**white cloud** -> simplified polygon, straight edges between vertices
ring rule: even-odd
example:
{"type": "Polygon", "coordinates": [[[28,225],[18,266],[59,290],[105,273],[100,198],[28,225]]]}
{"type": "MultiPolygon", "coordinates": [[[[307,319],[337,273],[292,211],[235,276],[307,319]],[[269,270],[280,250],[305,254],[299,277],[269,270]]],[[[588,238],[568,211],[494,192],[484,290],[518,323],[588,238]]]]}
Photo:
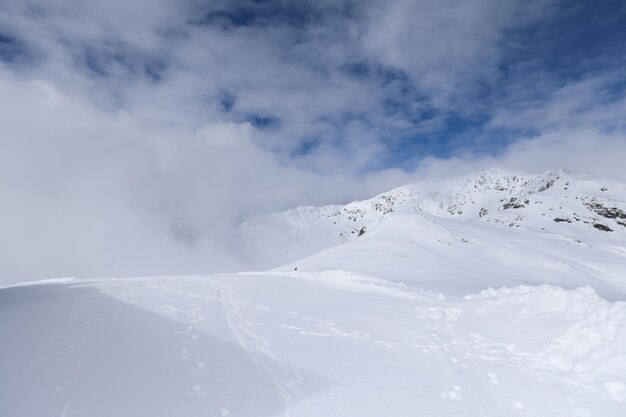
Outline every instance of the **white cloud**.
{"type": "Polygon", "coordinates": [[[626,166],[623,161],[626,160],[626,135],[622,132],[608,132],[589,127],[583,128],[566,128],[545,132],[536,136],[519,140],[495,156],[477,156],[473,154],[461,154],[449,159],[426,158],[421,162],[418,172],[422,178],[448,178],[480,171],[493,167],[497,167],[532,173],[539,173],[550,170],[565,169],[576,174],[600,177],[613,177],[626,179],[626,166]]]}
{"type": "MultiPolygon", "coordinates": [[[[536,94],[534,99],[511,100],[496,110],[490,122],[490,126],[494,128],[513,128],[546,130],[577,127],[582,128],[590,126],[598,128],[626,128],[626,121],[623,116],[626,112],[626,98],[612,91],[615,83],[622,81],[623,76],[620,71],[607,71],[598,75],[584,75],[579,79],[564,83],[546,91],[538,91],[531,86],[524,86],[528,89],[533,89],[536,94]]],[[[546,83],[540,83],[541,89],[546,83]]]]}
{"type": "Polygon", "coordinates": [[[15,41],[20,54],[3,65],[0,49],[0,231],[0,282],[68,275],[122,275],[230,270],[246,267],[235,246],[232,227],[247,216],[304,204],[338,203],[366,197],[424,176],[451,176],[497,165],[532,171],[566,168],[575,172],[626,177],[621,161],[626,157],[623,130],[624,99],[615,98],[609,87],[619,73],[587,74],[578,81],[560,84],[525,61],[512,70],[521,75],[489,103],[475,102],[477,91],[502,82],[498,65],[509,46],[505,34],[550,16],[556,0],[409,1],[225,2],[145,0],[123,1],[26,0],[0,4],[0,35],[15,41]],[[415,170],[394,168],[388,145],[401,137],[436,137],[448,113],[464,114],[483,113],[493,118],[485,130],[466,140],[469,151],[444,160],[427,157],[415,170]],[[243,6],[279,10],[247,25],[189,25],[215,9],[238,13],[243,6]],[[511,145],[484,157],[471,150],[474,143],[504,130],[511,145]],[[255,117],[275,121],[268,129],[254,127],[255,117]],[[533,136],[510,136],[521,127],[534,129],[533,136]],[[289,22],[289,13],[302,9],[301,21],[289,22]],[[421,114],[434,108],[436,113],[422,120],[421,114]]]}
{"type": "Polygon", "coordinates": [[[399,68],[407,72],[418,86],[430,96],[436,106],[446,108],[452,100],[464,100],[463,105],[468,105],[464,97],[475,92],[477,82],[489,85],[498,75],[498,65],[502,55],[503,32],[524,26],[547,16],[550,8],[557,1],[480,0],[474,1],[452,0],[419,1],[407,0],[398,0],[391,2],[381,2],[371,10],[364,41],[365,50],[387,65],[399,68]]]}
{"type": "Polygon", "coordinates": [[[111,274],[119,275],[230,270],[245,267],[245,260],[238,258],[232,227],[253,213],[277,210],[301,203],[318,204],[363,197],[409,180],[408,175],[394,170],[358,177],[340,174],[318,175],[283,164],[275,155],[256,146],[251,138],[255,131],[249,123],[217,122],[194,129],[179,127],[158,127],[142,124],[127,112],[108,113],[100,110],[82,97],[67,94],[48,81],[23,81],[3,71],[0,75],[0,125],[4,126],[0,144],[0,193],[3,203],[0,207],[0,247],[0,282],[64,275],[90,276],[111,274]]]}

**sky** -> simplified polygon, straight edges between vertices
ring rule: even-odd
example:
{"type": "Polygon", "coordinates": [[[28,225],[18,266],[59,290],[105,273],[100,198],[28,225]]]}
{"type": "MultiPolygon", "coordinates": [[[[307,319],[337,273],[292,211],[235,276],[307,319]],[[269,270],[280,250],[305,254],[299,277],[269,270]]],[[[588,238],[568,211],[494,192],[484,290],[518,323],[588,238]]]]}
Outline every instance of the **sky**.
{"type": "Polygon", "coordinates": [[[423,179],[449,178],[495,167],[532,173],[565,168],[574,173],[626,178],[626,2],[618,0],[575,1],[555,0],[314,0],[176,0],[89,0],[3,0],[0,7],[0,283],[63,276],[119,276],[230,271],[253,268],[237,249],[236,225],[249,216],[304,205],[344,203],[423,179]]]}

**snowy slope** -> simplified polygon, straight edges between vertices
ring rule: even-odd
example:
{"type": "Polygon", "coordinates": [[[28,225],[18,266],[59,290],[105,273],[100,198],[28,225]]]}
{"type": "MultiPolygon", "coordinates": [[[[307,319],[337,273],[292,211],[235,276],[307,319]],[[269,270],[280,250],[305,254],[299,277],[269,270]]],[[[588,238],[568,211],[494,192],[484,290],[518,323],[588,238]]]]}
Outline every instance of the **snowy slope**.
{"type": "Polygon", "coordinates": [[[626,303],[608,303],[588,288],[569,291],[549,286],[525,286],[487,291],[464,297],[451,297],[374,278],[337,271],[318,273],[290,272],[193,277],[149,278],[24,286],[0,290],[0,330],[3,340],[0,356],[0,415],[13,417],[64,416],[114,417],[279,416],[373,416],[528,416],[563,417],[580,416],[619,417],[626,411],[626,303]]]}
{"type": "Polygon", "coordinates": [[[490,170],[479,175],[441,183],[425,183],[402,187],[368,200],[343,206],[307,207],[250,219],[241,225],[241,235],[251,254],[258,254],[264,267],[289,264],[281,269],[318,270],[337,269],[348,270],[445,291],[478,291],[489,286],[552,283],[570,288],[591,284],[603,295],[611,299],[626,294],[626,183],[618,180],[593,180],[573,176],[564,172],[548,172],[541,175],[519,175],[496,170],[490,170]]]}
{"type": "Polygon", "coordinates": [[[618,417],[626,414],[626,183],[615,180],[594,180],[557,172],[531,176],[492,171],[445,183],[422,183],[396,189],[372,199],[343,206],[309,207],[258,217],[243,223],[240,230],[247,252],[274,270],[224,275],[50,281],[0,288],[0,417],[180,417],[269,416],[310,417],[385,416],[480,417],[523,416],[550,417],[618,417]]]}

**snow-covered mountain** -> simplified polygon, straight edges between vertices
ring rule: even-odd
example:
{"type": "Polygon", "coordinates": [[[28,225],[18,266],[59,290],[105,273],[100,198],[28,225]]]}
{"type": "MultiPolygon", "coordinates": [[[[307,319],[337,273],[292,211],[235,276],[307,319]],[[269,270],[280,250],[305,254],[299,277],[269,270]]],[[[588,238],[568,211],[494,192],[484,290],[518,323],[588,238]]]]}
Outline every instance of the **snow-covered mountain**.
{"type": "Polygon", "coordinates": [[[593,283],[607,298],[626,293],[626,182],[612,179],[594,180],[560,171],[531,176],[492,169],[480,174],[450,181],[421,183],[398,188],[365,201],[354,202],[344,206],[302,207],[249,219],[240,225],[240,234],[250,256],[265,268],[287,265],[278,269],[320,270],[337,269],[354,271],[412,284],[427,284],[431,289],[455,291],[479,290],[485,287],[529,283],[552,283],[574,287],[593,283]]]}
{"type": "Polygon", "coordinates": [[[479,417],[619,417],[626,411],[626,181],[584,179],[561,171],[529,176],[491,170],[458,180],[415,184],[344,206],[305,207],[249,219],[239,229],[246,254],[272,271],[231,274],[123,279],[53,280],[0,289],[0,416],[21,417],[220,417],[229,416],[350,417],[386,416],[479,417]]]}

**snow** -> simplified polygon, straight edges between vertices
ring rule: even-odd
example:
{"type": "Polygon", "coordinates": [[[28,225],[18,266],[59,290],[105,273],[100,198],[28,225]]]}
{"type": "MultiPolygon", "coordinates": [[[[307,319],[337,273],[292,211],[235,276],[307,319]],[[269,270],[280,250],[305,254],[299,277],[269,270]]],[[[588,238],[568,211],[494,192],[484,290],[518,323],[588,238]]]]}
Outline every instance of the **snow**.
{"type": "Polygon", "coordinates": [[[494,170],[443,184],[414,184],[366,201],[323,208],[303,208],[251,219],[240,229],[251,255],[267,258],[268,271],[218,275],[81,280],[61,279],[0,289],[0,415],[15,417],[60,416],[118,417],[331,416],[535,416],[556,417],[623,416],[626,412],[626,229],[617,222],[626,197],[626,186],[618,180],[592,180],[557,171],[531,177],[494,170]],[[592,226],[600,221],[614,231],[606,232],[592,226]],[[513,198],[525,207],[503,208],[513,198]],[[571,219],[571,223],[553,221],[560,216],[571,219]],[[365,226],[365,234],[350,233],[365,226]]]}
{"type": "MultiPolygon", "coordinates": [[[[606,179],[596,181],[562,172],[549,172],[539,175],[508,174],[502,171],[491,170],[478,175],[440,183],[421,183],[399,188],[365,201],[352,203],[345,206],[305,207],[253,218],[242,223],[240,230],[243,245],[262,268],[270,268],[290,263],[345,243],[354,244],[367,240],[377,230],[393,227],[398,231],[411,226],[420,230],[409,230],[403,234],[416,238],[428,231],[427,242],[436,241],[443,245],[471,239],[473,231],[495,238],[512,242],[532,246],[536,240],[545,241],[548,246],[554,246],[555,240],[572,246],[580,245],[593,255],[609,253],[611,258],[615,254],[626,255],[626,239],[623,232],[626,228],[626,182],[606,179]],[[607,208],[617,208],[623,217],[607,218],[593,209],[593,202],[607,208]],[[593,228],[595,224],[607,226],[615,232],[606,232],[593,228]],[[358,236],[363,227],[365,233],[358,236]]],[[[492,250],[494,242],[486,242],[492,250]]]]}

